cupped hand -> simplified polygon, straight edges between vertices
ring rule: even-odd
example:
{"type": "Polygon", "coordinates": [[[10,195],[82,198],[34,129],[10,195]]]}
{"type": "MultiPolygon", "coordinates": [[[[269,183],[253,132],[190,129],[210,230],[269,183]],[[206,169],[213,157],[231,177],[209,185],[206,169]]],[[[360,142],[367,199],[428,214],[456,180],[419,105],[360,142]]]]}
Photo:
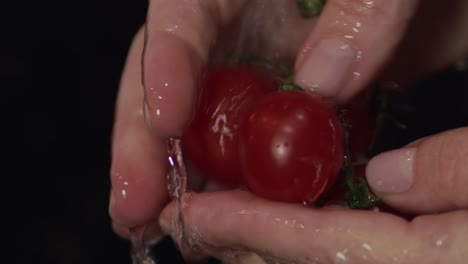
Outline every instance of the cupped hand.
{"type": "MultiPolygon", "coordinates": [[[[401,211],[416,213],[431,213],[418,216],[410,221],[389,213],[372,211],[352,210],[334,206],[316,209],[300,205],[285,204],[264,200],[243,191],[229,191],[213,193],[190,194],[185,202],[184,213],[183,239],[178,241],[185,253],[192,249],[196,252],[214,256],[228,263],[378,263],[465,263],[468,256],[468,196],[466,190],[468,183],[468,127],[447,132],[415,142],[404,148],[377,156],[367,169],[373,175],[378,175],[378,179],[368,177],[369,183],[385,201],[401,211]],[[383,171],[375,164],[383,161],[386,155],[398,157],[394,163],[384,163],[383,171]]],[[[180,227],[173,224],[176,219],[173,203],[163,211],[160,220],[161,225],[166,233],[180,235],[180,227]]]]}
{"type": "MultiPolygon", "coordinates": [[[[125,236],[130,228],[153,222],[150,237],[160,233],[157,218],[168,201],[165,182],[166,166],[166,139],[171,136],[180,136],[191,117],[197,96],[197,79],[211,58],[230,51],[232,40],[243,49],[288,62],[300,50],[295,63],[296,82],[307,89],[339,101],[345,101],[363,89],[383,71],[385,76],[404,85],[459,59],[468,49],[468,40],[462,26],[467,23],[468,1],[448,1],[442,5],[439,1],[407,1],[329,0],[315,27],[315,20],[304,20],[299,17],[293,1],[277,1],[274,6],[268,1],[225,1],[221,0],[191,1],[152,0],[149,6],[146,28],[137,35],[130,51],[120,86],[113,137],[111,178],[113,187],[111,195],[110,212],[116,231],[125,236]]],[[[303,234],[303,250],[318,244],[311,230],[349,227],[362,235],[376,235],[367,242],[361,242],[364,251],[370,247],[373,254],[367,256],[384,262],[391,257],[402,257],[397,254],[386,254],[384,248],[407,237],[399,252],[414,257],[425,249],[431,249],[431,243],[423,243],[430,235],[439,250],[426,256],[440,257],[444,251],[454,257],[464,257],[467,229],[466,197],[449,181],[443,181],[446,167],[458,184],[467,182],[466,170],[461,170],[466,163],[466,140],[455,154],[448,149],[451,158],[437,163],[442,157],[428,154],[432,148],[443,148],[445,142],[459,142],[467,132],[462,129],[416,143],[397,153],[385,153],[371,161],[368,167],[369,182],[376,192],[395,207],[418,212],[460,211],[436,216],[424,216],[409,224],[393,216],[350,211],[318,211],[300,207],[263,201],[245,194],[233,193],[215,193],[194,195],[190,207],[186,229],[206,227],[205,233],[216,233],[215,240],[233,235],[233,245],[226,241],[226,248],[245,248],[259,253],[258,246],[266,242],[269,250],[280,250],[279,245],[292,245],[287,237],[303,234]],[[222,221],[216,222],[200,215],[191,215],[195,208],[203,213],[205,201],[218,196],[226,204],[210,207],[211,215],[220,215],[227,210],[237,211],[254,209],[278,216],[281,221],[299,219],[312,223],[308,232],[284,233],[286,239],[267,239],[277,233],[271,232],[274,222],[268,224],[253,213],[237,219],[231,227],[222,221]],[[409,187],[399,189],[391,174],[381,173],[386,155],[400,164],[401,174],[415,173],[409,178],[400,177],[409,187]],[[418,174],[425,163],[434,177],[430,181],[418,174]],[[429,194],[435,202],[441,194],[443,202],[420,204],[429,194]],[[379,224],[395,226],[395,233],[390,233],[379,224]],[[436,188],[436,180],[447,188],[445,193],[436,188]],[[432,232],[440,224],[440,233],[432,232]],[[424,187],[436,193],[424,192],[424,187]],[[343,217],[342,222],[331,221],[343,217]],[[277,246],[271,244],[275,241],[280,241],[277,246]]],[[[353,232],[343,237],[340,243],[338,233],[316,251],[319,258],[337,261],[351,258],[352,250],[344,245],[351,240],[353,232]]],[[[294,250],[276,258],[291,260],[286,254],[299,253],[294,250]]],[[[305,257],[313,263],[315,253],[305,257]]]]}
{"type": "Polygon", "coordinates": [[[315,21],[301,18],[293,1],[276,1],[274,5],[267,1],[189,1],[158,0],[150,2],[146,26],[136,35],[129,52],[127,62],[122,76],[117,103],[112,148],[111,182],[112,187],[109,211],[113,221],[115,230],[124,237],[129,237],[129,229],[147,226],[148,237],[156,236],[160,233],[157,221],[160,212],[169,199],[166,189],[166,141],[168,137],[181,135],[192,115],[197,95],[197,81],[204,67],[215,57],[223,57],[232,52],[249,52],[276,59],[292,66],[295,53],[302,44],[315,21]]]}
{"type": "MultiPolygon", "coordinates": [[[[301,205],[285,204],[263,200],[243,191],[226,191],[224,192],[193,194],[189,196],[184,212],[184,238],[180,245],[187,252],[214,256],[226,263],[348,263],[371,264],[386,263],[465,263],[468,256],[468,210],[459,210],[444,214],[421,216],[410,222],[391,214],[371,211],[349,210],[339,208],[319,209],[308,208],[301,205]]],[[[173,228],[175,205],[171,204],[162,213],[160,221],[165,232],[179,234],[179,230],[173,228]]]]}

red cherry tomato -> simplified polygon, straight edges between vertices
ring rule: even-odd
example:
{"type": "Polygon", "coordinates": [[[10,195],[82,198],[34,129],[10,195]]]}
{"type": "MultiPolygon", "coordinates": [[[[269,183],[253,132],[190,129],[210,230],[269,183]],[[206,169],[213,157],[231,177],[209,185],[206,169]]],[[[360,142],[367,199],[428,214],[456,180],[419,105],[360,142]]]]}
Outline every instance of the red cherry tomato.
{"type": "Polygon", "coordinates": [[[222,65],[208,70],[205,74],[201,84],[201,93],[199,105],[194,118],[182,137],[184,155],[203,176],[222,183],[233,184],[238,183],[241,178],[241,174],[238,155],[237,140],[238,129],[245,113],[259,97],[276,89],[276,85],[273,81],[251,67],[246,65],[222,65]]]}
{"type": "Polygon", "coordinates": [[[261,98],[250,110],[239,132],[239,154],[243,173],[247,186],[253,193],[269,199],[288,202],[313,202],[335,182],[342,166],[344,153],[344,142],[342,126],[333,108],[318,97],[304,92],[294,91],[284,91],[269,94],[261,98]]]}

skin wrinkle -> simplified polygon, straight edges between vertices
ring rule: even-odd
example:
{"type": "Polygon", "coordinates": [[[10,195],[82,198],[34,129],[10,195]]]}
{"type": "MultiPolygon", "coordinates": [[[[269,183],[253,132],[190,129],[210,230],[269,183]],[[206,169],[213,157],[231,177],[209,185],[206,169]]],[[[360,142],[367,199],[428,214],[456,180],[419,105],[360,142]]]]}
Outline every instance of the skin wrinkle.
{"type": "Polygon", "coordinates": [[[464,195],[465,191],[465,177],[464,172],[468,171],[468,166],[466,161],[468,145],[465,141],[468,130],[467,128],[460,128],[430,137],[420,143],[418,149],[416,156],[415,170],[416,180],[421,181],[420,185],[430,189],[434,191],[433,197],[439,197],[442,199],[434,201],[439,203],[439,207],[448,208],[466,208],[468,199],[464,195]],[[437,177],[434,175],[444,175],[444,177],[437,177]],[[431,164],[429,167],[425,164],[431,164]]]}
{"type": "Polygon", "coordinates": [[[446,194],[454,194],[456,195],[455,199],[451,199],[451,207],[456,208],[463,208],[463,200],[468,200],[462,196],[466,194],[466,187],[463,181],[464,177],[463,172],[467,171],[462,167],[466,167],[464,158],[468,157],[466,149],[468,144],[464,144],[464,138],[459,138],[457,134],[451,137],[446,137],[441,143],[441,150],[439,153],[439,160],[440,164],[439,169],[443,170],[438,172],[440,176],[442,171],[448,176],[446,177],[439,177],[442,181],[442,188],[438,189],[447,189],[446,194]]]}
{"type": "Polygon", "coordinates": [[[315,263],[319,264],[319,263],[309,261],[312,259],[305,257],[306,258],[288,259],[279,257],[274,255],[273,252],[269,251],[263,251],[261,252],[257,252],[267,263],[290,264],[311,264],[311,263],[315,264],[315,263]]]}
{"type": "MultiPolygon", "coordinates": [[[[437,184],[432,188],[438,193],[437,197],[443,197],[449,193],[451,193],[457,189],[456,180],[456,173],[454,163],[458,157],[453,153],[457,150],[457,145],[453,143],[452,138],[448,138],[440,137],[436,151],[434,151],[435,155],[433,157],[435,160],[434,164],[437,164],[437,168],[435,170],[438,175],[444,175],[444,177],[439,177],[437,181],[432,181],[437,184]]],[[[454,200],[449,207],[455,207],[454,200]]]]}

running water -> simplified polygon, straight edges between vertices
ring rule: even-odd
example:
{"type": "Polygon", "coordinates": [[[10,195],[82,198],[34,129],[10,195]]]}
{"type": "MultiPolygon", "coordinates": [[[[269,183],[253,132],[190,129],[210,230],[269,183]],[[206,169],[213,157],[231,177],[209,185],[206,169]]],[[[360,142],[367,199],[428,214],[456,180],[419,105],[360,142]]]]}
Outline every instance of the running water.
{"type": "MultiPolygon", "coordinates": [[[[227,52],[233,52],[236,54],[246,54],[251,53],[260,55],[269,58],[281,61],[281,55],[292,57],[289,53],[284,50],[297,50],[304,40],[301,33],[305,29],[309,29],[310,21],[303,20],[297,15],[295,3],[288,0],[275,2],[275,8],[271,8],[271,0],[251,0],[244,10],[244,17],[236,31],[235,38],[229,41],[230,45],[226,49],[220,48],[220,56],[225,56],[227,52]],[[288,38],[271,38],[271,32],[281,35],[288,31],[288,38]],[[285,23],[293,18],[294,23],[285,23]],[[291,24],[294,29],[291,32],[291,24]],[[278,50],[283,50],[280,54],[278,50]],[[273,16],[272,12],[276,12],[273,16]]],[[[181,142],[179,138],[171,138],[167,141],[169,170],[167,176],[167,187],[172,200],[177,203],[176,212],[176,216],[172,220],[172,237],[179,246],[180,251],[183,252],[193,247],[184,232],[184,222],[182,210],[186,204],[187,171],[183,162],[181,142]]],[[[155,242],[145,241],[145,226],[131,231],[132,253],[132,258],[133,264],[156,264],[157,262],[151,255],[151,249],[155,242]]]]}
{"type": "MultiPolygon", "coordinates": [[[[168,160],[169,168],[167,176],[167,183],[168,191],[173,201],[177,202],[176,215],[172,220],[173,239],[177,241],[179,246],[184,246],[186,242],[184,235],[182,209],[184,205],[184,199],[186,191],[187,173],[183,161],[181,142],[180,139],[170,138],[167,143],[168,145],[168,160]]],[[[145,234],[146,228],[142,227],[131,230],[132,254],[132,264],[156,264],[157,262],[151,255],[151,248],[157,242],[153,242],[145,240],[145,234]]]]}
{"type": "Polygon", "coordinates": [[[153,246],[153,243],[149,242],[147,242],[144,238],[146,228],[144,227],[142,228],[138,228],[131,231],[132,255],[132,263],[135,264],[156,264],[157,262],[150,256],[151,246],[153,246]]]}
{"type": "Polygon", "coordinates": [[[186,192],[187,174],[186,169],[184,165],[183,159],[182,152],[181,140],[176,138],[170,138],[168,141],[168,152],[169,170],[167,176],[168,191],[173,201],[175,201],[177,205],[176,208],[176,216],[172,220],[173,239],[181,246],[185,244],[183,224],[184,224],[182,210],[185,203],[184,199],[186,192]]]}

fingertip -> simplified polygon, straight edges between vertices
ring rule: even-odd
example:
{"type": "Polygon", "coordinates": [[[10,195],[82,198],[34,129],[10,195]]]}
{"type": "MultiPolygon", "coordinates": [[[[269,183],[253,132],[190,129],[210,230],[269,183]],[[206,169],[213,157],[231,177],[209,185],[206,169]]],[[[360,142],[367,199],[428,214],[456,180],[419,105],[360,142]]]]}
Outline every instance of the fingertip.
{"type": "Polygon", "coordinates": [[[416,0],[382,1],[372,1],[368,2],[355,0],[349,1],[329,0],[326,4],[317,24],[307,40],[297,58],[295,68],[296,75],[295,79],[296,83],[305,89],[319,93],[323,96],[339,102],[344,102],[365,88],[376,76],[389,58],[403,36],[412,13],[416,6],[416,0]]]}
{"type": "Polygon", "coordinates": [[[357,51],[354,47],[340,38],[331,38],[322,40],[312,47],[299,67],[295,77],[295,82],[304,89],[318,93],[326,97],[335,97],[340,94],[351,77],[356,67],[357,51]]]}
{"type": "Polygon", "coordinates": [[[366,175],[368,183],[372,190],[378,194],[384,195],[388,193],[400,193],[408,191],[411,187],[413,183],[413,177],[414,159],[417,148],[403,148],[383,153],[370,160],[366,168],[366,175]]]}
{"type": "Polygon", "coordinates": [[[128,162],[121,162],[117,168],[115,166],[111,174],[111,180],[112,186],[111,197],[109,205],[109,213],[112,219],[118,223],[127,226],[136,226],[141,225],[158,215],[165,203],[167,202],[168,196],[164,186],[166,186],[164,175],[165,169],[158,169],[153,166],[143,168],[139,167],[140,163],[131,160],[128,162]],[[157,169],[153,172],[146,171],[147,170],[157,169]]]}
{"type": "Polygon", "coordinates": [[[121,224],[128,226],[134,226],[143,224],[158,215],[167,201],[168,197],[166,189],[166,177],[167,167],[165,147],[165,142],[150,135],[145,128],[142,120],[133,120],[130,122],[125,122],[126,126],[120,126],[121,129],[115,135],[113,142],[112,164],[111,165],[110,176],[112,188],[110,201],[109,212],[113,220],[121,224]]]}

